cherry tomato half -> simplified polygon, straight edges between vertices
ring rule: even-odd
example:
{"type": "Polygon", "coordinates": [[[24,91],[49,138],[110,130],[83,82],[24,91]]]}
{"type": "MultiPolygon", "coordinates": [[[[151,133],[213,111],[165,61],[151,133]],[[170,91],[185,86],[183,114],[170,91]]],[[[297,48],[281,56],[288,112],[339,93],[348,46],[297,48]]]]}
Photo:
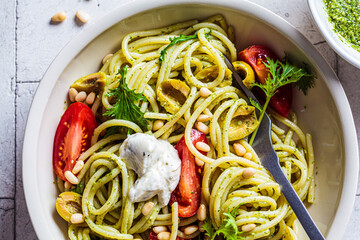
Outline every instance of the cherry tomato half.
{"type": "MultiPolygon", "coordinates": [[[[201,191],[201,178],[200,169],[195,163],[195,158],[189,150],[186,145],[184,137],[182,137],[175,147],[181,160],[181,174],[179,183],[177,187],[174,191],[171,196],[170,205],[174,202],[178,202],[179,206],[179,217],[190,217],[195,215],[200,205],[201,191]]],[[[202,142],[207,143],[206,135],[197,130],[193,129],[191,133],[191,139],[193,144],[196,145],[197,142],[202,142]]]]}
{"type": "Polygon", "coordinates": [[[77,160],[81,153],[85,151],[90,147],[92,134],[97,125],[94,115],[89,107],[82,103],[78,102],[70,105],[68,109],[65,112],[60,121],[55,134],[53,149],[53,165],[55,173],[63,180],[67,181],[64,175],[65,171],[72,171],[77,160]]]}
{"type": "MultiPolygon", "coordinates": [[[[240,52],[239,52],[238,56],[239,60],[246,62],[251,66],[256,74],[258,81],[263,84],[265,83],[269,73],[266,67],[263,62],[267,62],[267,57],[275,61],[279,58],[269,49],[263,46],[254,45],[247,48],[240,52]]],[[[278,89],[277,93],[272,97],[269,104],[274,110],[280,114],[285,117],[289,114],[291,108],[292,102],[292,87],[290,84],[282,87],[278,89]]],[[[255,89],[255,94],[257,93],[255,89]]]]}

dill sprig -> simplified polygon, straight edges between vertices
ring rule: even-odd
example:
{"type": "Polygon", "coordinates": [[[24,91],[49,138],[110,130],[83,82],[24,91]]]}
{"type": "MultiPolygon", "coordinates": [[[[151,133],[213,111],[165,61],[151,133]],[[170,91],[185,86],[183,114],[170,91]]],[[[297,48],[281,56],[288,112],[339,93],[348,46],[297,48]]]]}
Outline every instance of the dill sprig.
{"type": "Polygon", "coordinates": [[[211,219],[207,219],[202,226],[203,227],[205,231],[207,236],[209,236],[211,240],[215,239],[215,237],[220,235],[222,234],[225,239],[228,240],[234,240],[245,239],[240,235],[244,232],[239,230],[236,224],[236,216],[238,215],[239,209],[239,207],[243,204],[241,204],[228,213],[223,213],[224,217],[220,226],[215,232],[215,230],[211,223],[211,219]]]}
{"type": "MultiPolygon", "coordinates": [[[[253,103],[256,101],[250,101],[254,106],[260,110],[259,122],[261,123],[262,120],[271,98],[273,96],[277,93],[278,89],[283,86],[292,83],[297,83],[298,87],[306,94],[308,89],[314,86],[314,80],[313,75],[309,74],[305,69],[293,65],[286,61],[284,63],[278,60],[274,61],[267,57],[267,62],[263,62],[269,72],[268,76],[264,84],[254,83],[253,82],[252,86],[256,86],[260,88],[264,92],[266,96],[266,100],[264,105],[262,108],[258,105],[253,103]]],[[[249,144],[252,144],[255,138],[258,128],[257,128],[252,135],[249,144]]]]}
{"type": "Polygon", "coordinates": [[[104,115],[117,119],[121,119],[130,121],[136,123],[142,130],[146,131],[148,127],[148,121],[144,117],[144,113],[140,110],[140,106],[136,105],[141,101],[147,101],[147,100],[142,93],[136,93],[135,90],[131,90],[128,86],[126,82],[126,75],[128,67],[129,66],[125,66],[119,70],[118,75],[120,75],[119,81],[119,85],[115,89],[111,89],[109,93],[106,96],[110,97],[111,96],[115,98],[116,102],[113,107],[107,110],[104,115]]]}

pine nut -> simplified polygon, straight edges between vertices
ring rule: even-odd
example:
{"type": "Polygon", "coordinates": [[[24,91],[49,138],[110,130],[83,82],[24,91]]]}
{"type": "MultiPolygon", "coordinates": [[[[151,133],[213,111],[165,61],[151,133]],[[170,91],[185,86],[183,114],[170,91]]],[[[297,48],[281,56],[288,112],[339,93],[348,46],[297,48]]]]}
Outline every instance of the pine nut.
{"type": "Polygon", "coordinates": [[[67,191],[68,190],[72,187],[72,184],[70,182],[66,181],[64,183],[64,187],[67,191]]]}
{"type": "Polygon", "coordinates": [[[159,130],[161,128],[164,126],[164,122],[161,120],[157,120],[155,121],[154,121],[152,130],[155,131],[159,130]]]}
{"type": "Polygon", "coordinates": [[[198,122],[205,122],[210,120],[211,119],[210,116],[209,116],[205,114],[201,114],[197,119],[198,122]]]}
{"type": "Polygon", "coordinates": [[[242,176],[244,179],[248,179],[252,177],[255,173],[256,172],[254,168],[245,168],[243,171],[242,176]]]}
{"type": "Polygon", "coordinates": [[[233,146],[236,154],[241,157],[244,156],[245,152],[246,154],[246,150],[245,148],[242,144],[238,143],[234,143],[233,146]]]}
{"type": "Polygon", "coordinates": [[[154,206],[154,203],[152,202],[147,202],[142,208],[142,214],[145,216],[149,214],[154,206]]]}
{"type": "Polygon", "coordinates": [[[94,102],[96,95],[94,92],[92,92],[87,96],[86,101],[86,102],[88,105],[92,105],[94,102]]]}
{"type": "Polygon", "coordinates": [[[79,10],[76,12],[76,16],[80,22],[81,21],[83,23],[85,23],[89,21],[90,17],[91,16],[87,13],[81,10],[79,10]]]}
{"type": "Polygon", "coordinates": [[[242,231],[247,232],[251,231],[256,228],[256,224],[252,223],[250,224],[243,225],[242,228],[241,226],[242,231]]]}
{"type": "Polygon", "coordinates": [[[157,226],[153,228],[153,230],[156,234],[160,234],[159,233],[168,231],[167,227],[165,226],[157,226]]]}
{"type": "Polygon", "coordinates": [[[72,171],[73,174],[76,174],[81,171],[84,165],[84,162],[82,160],[78,160],[80,161],[77,161],[72,171]]]}
{"type": "Polygon", "coordinates": [[[102,64],[105,64],[109,58],[110,58],[114,55],[110,53],[106,55],[105,55],[103,59],[102,60],[102,64]]]}
{"type": "Polygon", "coordinates": [[[205,163],[201,160],[195,157],[195,162],[197,166],[202,167],[203,167],[205,163]]]}
{"type": "Polygon", "coordinates": [[[81,102],[85,101],[85,100],[87,96],[86,92],[82,91],[80,92],[76,95],[75,100],[77,102],[81,102]]]}
{"type": "Polygon", "coordinates": [[[209,132],[209,127],[205,124],[202,122],[197,122],[195,125],[197,130],[198,130],[203,133],[207,135],[209,132]]]}
{"type": "Polygon", "coordinates": [[[68,95],[69,93],[69,98],[71,102],[75,102],[75,98],[78,94],[78,91],[74,88],[70,88],[69,91],[68,95]]]}
{"type": "Polygon", "coordinates": [[[204,232],[205,230],[203,227],[204,222],[203,221],[199,221],[198,224],[199,230],[200,232],[204,232]]]}
{"type": "Polygon", "coordinates": [[[195,146],[199,151],[208,152],[210,151],[210,146],[208,144],[201,142],[197,142],[195,146]]]}
{"type": "Polygon", "coordinates": [[[204,221],[206,218],[206,208],[205,204],[200,204],[199,208],[197,212],[197,219],[200,221],[204,221]]]}
{"type": "Polygon", "coordinates": [[[200,90],[200,96],[204,98],[206,98],[212,93],[208,88],[204,87],[203,86],[200,90]]]}
{"type": "Polygon", "coordinates": [[[76,185],[80,182],[79,181],[77,177],[70,171],[65,171],[64,176],[65,174],[65,177],[71,184],[76,185]]]}
{"type": "Polygon", "coordinates": [[[191,226],[186,227],[184,230],[185,235],[190,235],[197,231],[199,229],[198,226],[194,225],[189,225],[191,226]]]}
{"type": "Polygon", "coordinates": [[[170,238],[170,234],[171,236],[170,232],[160,232],[157,236],[158,240],[169,240],[170,238]]]}
{"type": "Polygon", "coordinates": [[[52,16],[51,19],[52,22],[56,22],[58,23],[63,21],[67,18],[67,14],[63,11],[62,11],[60,12],[59,12],[52,16]]]}
{"type": "Polygon", "coordinates": [[[84,222],[84,218],[83,214],[79,213],[74,213],[76,214],[72,214],[70,219],[71,223],[76,224],[82,223],[84,222]]]}
{"type": "Polygon", "coordinates": [[[246,152],[244,156],[244,158],[248,159],[249,160],[253,159],[251,158],[253,157],[251,152],[246,152]]]}

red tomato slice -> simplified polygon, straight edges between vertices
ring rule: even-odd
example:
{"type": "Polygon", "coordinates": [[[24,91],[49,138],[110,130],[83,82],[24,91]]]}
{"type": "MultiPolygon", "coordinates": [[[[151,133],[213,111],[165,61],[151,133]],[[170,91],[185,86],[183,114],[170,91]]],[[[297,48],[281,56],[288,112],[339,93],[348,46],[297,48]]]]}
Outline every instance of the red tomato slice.
{"type": "MultiPolygon", "coordinates": [[[[263,62],[267,62],[267,58],[273,59],[275,61],[279,59],[272,51],[265,47],[257,45],[253,45],[248,48],[244,49],[243,51],[239,52],[238,56],[239,60],[247,62],[253,69],[256,75],[257,79],[260,83],[264,84],[269,73],[266,67],[263,62]]],[[[277,93],[272,97],[269,104],[274,110],[280,114],[285,117],[289,114],[291,108],[292,102],[292,87],[290,84],[279,88],[277,93]]]]}
{"type": "MultiPolygon", "coordinates": [[[[174,202],[178,202],[179,206],[179,217],[190,217],[195,215],[200,205],[201,191],[201,178],[200,169],[195,163],[195,157],[191,153],[186,145],[184,137],[180,139],[180,140],[175,147],[181,160],[181,174],[179,183],[177,187],[174,191],[171,196],[170,205],[174,202]]],[[[191,133],[191,139],[193,144],[196,145],[197,142],[202,142],[207,143],[206,135],[197,130],[193,129],[191,133]]]]}
{"type": "Polygon", "coordinates": [[[68,109],[65,112],[60,121],[55,134],[53,149],[53,165],[55,173],[63,180],[67,181],[64,175],[65,171],[72,171],[77,160],[81,153],[87,150],[91,144],[91,139],[93,132],[96,127],[96,120],[94,115],[89,107],[82,103],[78,102],[70,105],[68,109]]]}

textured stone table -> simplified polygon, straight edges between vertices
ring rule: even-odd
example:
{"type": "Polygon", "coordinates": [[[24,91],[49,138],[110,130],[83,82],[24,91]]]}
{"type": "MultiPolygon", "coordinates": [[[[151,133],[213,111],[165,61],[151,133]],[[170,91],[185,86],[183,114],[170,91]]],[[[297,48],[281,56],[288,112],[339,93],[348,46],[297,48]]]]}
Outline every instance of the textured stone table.
{"type": "MultiPolygon", "coordinates": [[[[0,105],[0,231],[0,239],[17,239],[22,240],[37,239],[28,214],[23,193],[22,176],[22,143],[26,120],[31,102],[39,82],[50,63],[69,40],[77,33],[117,6],[121,2],[130,0],[53,0],[48,1],[32,0],[0,0],[0,71],[1,75],[0,86],[3,101],[0,105]],[[91,21],[81,27],[74,20],[75,12],[81,8],[91,15],[91,21]],[[68,13],[68,19],[61,24],[57,25],[48,24],[51,16],[62,9],[68,13]]],[[[269,9],[292,24],[308,38],[324,56],[337,74],[349,99],[358,133],[360,129],[360,74],[360,70],[353,67],[334,53],[319,33],[311,17],[307,4],[305,0],[252,0],[269,9]]],[[[360,239],[360,189],[358,188],[355,206],[350,222],[346,228],[344,239],[360,239]]]]}

